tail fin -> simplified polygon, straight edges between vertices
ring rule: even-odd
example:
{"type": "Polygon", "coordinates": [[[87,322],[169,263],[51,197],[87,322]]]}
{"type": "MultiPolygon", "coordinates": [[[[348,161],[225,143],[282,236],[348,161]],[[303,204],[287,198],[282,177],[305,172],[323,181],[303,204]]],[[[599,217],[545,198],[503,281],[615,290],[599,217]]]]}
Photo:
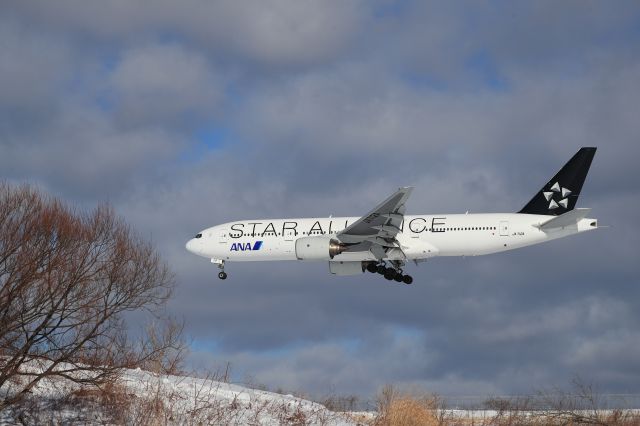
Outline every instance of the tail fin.
{"type": "Polygon", "coordinates": [[[558,216],[574,209],[584,182],[597,148],[593,147],[582,147],[565,165],[518,213],[558,216]]]}

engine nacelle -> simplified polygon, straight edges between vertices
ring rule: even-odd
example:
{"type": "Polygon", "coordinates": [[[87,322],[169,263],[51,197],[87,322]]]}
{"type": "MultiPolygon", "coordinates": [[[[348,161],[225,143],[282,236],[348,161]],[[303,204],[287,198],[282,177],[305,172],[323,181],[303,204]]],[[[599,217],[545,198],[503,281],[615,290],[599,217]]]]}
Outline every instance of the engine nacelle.
{"type": "Polygon", "coordinates": [[[365,262],[359,261],[329,261],[329,268],[331,274],[344,276],[351,275],[355,275],[362,274],[365,269],[365,262]]]}
{"type": "Polygon", "coordinates": [[[336,239],[326,236],[318,236],[316,237],[306,237],[298,238],[295,243],[295,250],[297,259],[302,260],[330,260],[347,249],[347,246],[341,243],[336,239]]]}

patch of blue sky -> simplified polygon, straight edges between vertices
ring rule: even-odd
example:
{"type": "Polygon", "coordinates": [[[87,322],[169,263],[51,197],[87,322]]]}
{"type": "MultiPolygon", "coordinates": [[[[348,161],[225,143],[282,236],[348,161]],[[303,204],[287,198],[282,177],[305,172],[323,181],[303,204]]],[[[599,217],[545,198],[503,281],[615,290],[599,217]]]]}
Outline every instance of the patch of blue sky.
{"type": "Polygon", "coordinates": [[[95,104],[101,111],[106,112],[110,112],[115,109],[113,96],[106,92],[99,92],[94,99],[95,104]]]}
{"type": "Polygon", "coordinates": [[[392,331],[394,337],[399,338],[403,338],[420,339],[424,337],[424,331],[417,328],[411,327],[406,327],[403,326],[399,327],[394,327],[392,331]]]}
{"type": "Polygon", "coordinates": [[[191,350],[195,352],[199,351],[214,352],[218,352],[222,345],[218,341],[211,339],[204,340],[202,339],[196,339],[191,342],[191,350]]]}
{"type": "Polygon", "coordinates": [[[344,348],[350,353],[354,354],[361,348],[362,348],[363,343],[362,339],[358,337],[359,338],[351,337],[353,338],[345,339],[341,340],[340,344],[344,348]]]}
{"type": "Polygon", "coordinates": [[[631,27],[631,31],[630,29],[631,36],[637,39],[638,38],[640,38],[640,17],[637,17],[634,21],[633,25],[631,27]]]}
{"type": "Polygon", "coordinates": [[[157,41],[161,44],[167,45],[178,44],[184,44],[186,40],[183,35],[176,31],[168,29],[162,29],[157,32],[157,41]]]}
{"type": "MultiPolygon", "coordinates": [[[[262,356],[274,358],[280,358],[308,348],[313,346],[313,343],[305,340],[297,340],[299,341],[292,342],[280,347],[272,348],[264,350],[256,351],[262,356]]],[[[332,340],[330,343],[339,347],[349,353],[355,354],[361,346],[361,338],[343,338],[332,340]]],[[[322,341],[318,344],[322,345],[322,341]]]]}
{"type": "Polygon", "coordinates": [[[410,0],[398,0],[394,1],[385,1],[380,3],[375,7],[373,11],[373,15],[375,18],[382,19],[392,17],[399,17],[403,15],[410,7],[413,2],[410,0]]]}
{"type": "Polygon", "coordinates": [[[495,60],[491,54],[486,51],[481,50],[471,55],[465,63],[465,67],[471,74],[479,79],[484,87],[494,91],[503,92],[508,91],[509,87],[508,83],[504,75],[500,73],[495,60]]]}
{"type": "MultiPolygon", "coordinates": [[[[87,98],[87,102],[99,110],[108,113],[113,112],[115,108],[115,94],[106,89],[98,89],[87,98]]],[[[80,98],[86,97],[86,95],[92,91],[87,89],[87,83],[82,75],[77,75],[71,79],[65,88],[66,94],[71,97],[76,96],[80,98]]]]}
{"type": "MultiPolygon", "coordinates": [[[[93,100],[98,109],[105,112],[112,112],[115,108],[116,101],[114,93],[106,88],[103,88],[95,93],[93,100]]],[[[119,62],[119,57],[115,54],[105,54],[101,57],[100,70],[99,68],[100,78],[106,80],[110,74],[114,72],[119,62]]]]}
{"type": "Polygon", "coordinates": [[[224,98],[229,107],[233,108],[240,105],[249,98],[251,90],[252,89],[248,89],[243,83],[245,82],[237,82],[231,81],[225,86],[224,91],[224,98]]]}
{"type": "Polygon", "coordinates": [[[118,59],[116,55],[106,53],[101,56],[97,71],[98,75],[94,75],[95,68],[85,66],[78,66],[65,82],[62,88],[67,96],[85,98],[90,94],[90,102],[92,101],[99,110],[104,111],[112,111],[114,107],[113,102],[113,96],[105,88],[96,90],[95,83],[96,78],[103,80],[107,78],[109,74],[114,71],[118,63],[118,59]]]}
{"type": "Polygon", "coordinates": [[[121,58],[118,54],[107,54],[109,53],[101,55],[101,69],[104,74],[109,74],[115,71],[119,63],[121,58]]]}
{"type": "Polygon", "coordinates": [[[231,132],[229,128],[222,126],[214,126],[201,128],[195,131],[194,136],[197,141],[209,150],[219,149],[218,148],[224,145],[230,140],[231,132]]]}
{"type": "Polygon", "coordinates": [[[419,73],[409,71],[411,72],[405,72],[400,74],[401,81],[411,88],[419,90],[427,90],[439,92],[446,91],[451,87],[444,81],[426,73],[419,73]]]}
{"type": "Polygon", "coordinates": [[[264,357],[276,359],[284,357],[293,353],[298,349],[308,346],[306,342],[304,343],[291,343],[281,347],[266,349],[267,350],[251,351],[254,353],[259,353],[259,355],[264,357]]]}
{"type": "Polygon", "coordinates": [[[191,134],[192,143],[188,144],[188,146],[181,154],[180,161],[188,163],[195,163],[212,151],[218,150],[230,144],[233,139],[231,130],[227,127],[223,125],[214,125],[203,126],[197,129],[191,134]]]}
{"type": "Polygon", "coordinates": [[[85,77],[82,72],[76,70],[69,78],[63,88],[68,96],[75,96],[79,95],[81,96],[85,94],[87,90],[86,82],[85,81],[85,77]]]}

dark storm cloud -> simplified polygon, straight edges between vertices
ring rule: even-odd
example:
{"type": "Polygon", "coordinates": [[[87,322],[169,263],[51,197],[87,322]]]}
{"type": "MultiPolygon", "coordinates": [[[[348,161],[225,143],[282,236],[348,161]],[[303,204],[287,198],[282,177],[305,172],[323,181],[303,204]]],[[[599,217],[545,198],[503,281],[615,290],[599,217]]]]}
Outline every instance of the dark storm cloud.
{"type": "Polygon", "coordinates": [[[38,182],[56,194],[91,205],[108,198],[135,228],[155,242],[177,274],[178,286],[170,311],[185,318],[194,342],[193,364],[209,366],[231,362],[236,374],[268,385],[319,394],[330,390],[371,395],[382,383],[395,382],[448,394],[511,393],[564,384],[576,374],[595,381],[606,391],[640,392],[639,279],[636,264],[640,236],[634,226],[640,192],[638,123],[640,11],[635,3],[567,2],[506,3],[348,2],[154,2],[115,2],[96,5],[68,0],[60,2],[19,2],[4,5],[0,26],[0,169],[4,178],[38,182]],[[463,259],[436,259],[409,269],[416,280],[413,287],[392,285],[375,276],[329,277],[326,263],[229,264],[230,280],[221,285],[215,278],[215,267],[183,250],[185,241],[200,229],[224,221],[265,217],[362,214],[400,185],[414,184],[409,213],[517,211],[581,145],[600,147],[579,203],[612,228],[500,255],[463,259]]]}

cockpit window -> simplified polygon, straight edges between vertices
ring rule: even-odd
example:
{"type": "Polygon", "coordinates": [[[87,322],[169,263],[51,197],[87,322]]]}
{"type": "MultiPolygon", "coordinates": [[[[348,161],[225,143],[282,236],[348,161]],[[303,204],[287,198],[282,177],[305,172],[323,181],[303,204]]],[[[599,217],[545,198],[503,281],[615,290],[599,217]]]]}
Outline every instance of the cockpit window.
{"type": "Polygon", "coordinates": [[[199,233],[195,235],[195,238],[201,238],[202,237],[202,233],[199,233]]]}

